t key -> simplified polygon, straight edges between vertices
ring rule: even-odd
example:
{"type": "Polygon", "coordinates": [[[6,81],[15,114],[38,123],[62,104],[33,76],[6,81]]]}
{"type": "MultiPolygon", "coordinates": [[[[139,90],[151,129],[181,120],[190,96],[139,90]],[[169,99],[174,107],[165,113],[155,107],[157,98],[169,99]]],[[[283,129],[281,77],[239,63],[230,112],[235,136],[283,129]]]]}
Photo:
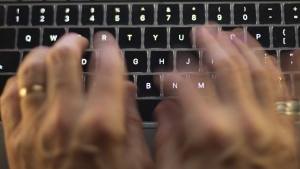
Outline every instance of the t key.
{"type": "Polygon", "coordinates": [[[180,12],[179,9],[179,5],[175,4],[170,5],[164,4],[158,6],[158,23],[159,25],[172,24],[179,24],[180,19],[179,16],[180,12]]]}
{"type": "Polygon", "coordinates": [[[28,24],[29,16],[29,7],[27,6],[10,6],[8,7],[7,16],[7,25],[26,25],[28,24]]]}
{"type": "Polygon", "coordinates": [[[230,18],[230,5],[228,4],[210,4],[209,7],[209,20],[211,21],[215,21],[219,23],[220,24],[230,24],[231,19],[230,18]]]}
{"type": "Polygon", "coordinates": [[[119,31],[119,44],[121,48],[141,48],[141,29],[139,28],[120,28],[119,31]]]}

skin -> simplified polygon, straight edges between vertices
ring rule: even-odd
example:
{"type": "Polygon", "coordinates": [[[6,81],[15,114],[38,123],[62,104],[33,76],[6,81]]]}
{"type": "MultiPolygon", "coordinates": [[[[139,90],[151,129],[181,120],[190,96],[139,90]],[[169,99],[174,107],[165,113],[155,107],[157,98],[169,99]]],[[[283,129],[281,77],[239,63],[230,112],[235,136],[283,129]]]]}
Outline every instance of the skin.
{"type": "MultiPolygon", "coordinates": [[[[1,112],[4,126],[6,146],[11,169],[70,169],[84,168],[103,169],[198,169],[297,169],[297,156],[293,125],[289,117],[277,115],[273,103],[287,91],[273,92],[276,87],[274,82],[281,74],[278,68],[273,63],[267,68],[263,66],[260,56],[252,53],[251,47],[258,45],[253,38],[248,45],[243,42],[240,30],[235,30],[231,33],[223,32],[219,34],[208,26],[195,30],[196,42],[196,47],[208,49],[207,60],[203,60],[205,71],[216,71],[217,87],[208,87],[205,91],[197,89],[194,83],[201,79],[212,85],[211,79],[194,76],[187,78],[175,73],[170,73],[164,77],[164,91],[166,95],[175,95],[180,96],[175,100],[166,100],[160,103],[154,113],[158,123],[157,132],[155,138],[155,162],[152,161],[143,134],[141,119],[135,103],[136,87],[124,78],[124,61],[116,41],[106,32],[100,32],[96,34],[93,45],[98,54],[92,58],[100,65],[95,74],[89,81],[88,92],[84,93],[81,75],[81,55],[88,45],[87,40],[75,34],[70,34],[63,37],[51,48],[42,47],[35,49],[28,55],[18,71],[18,75],[8,81],[1,99],[1,112]],[[31,86],[33,84],[44,84],[47,92],[34,92],[21,99],[18,94],[19,88],[31,86]],[[178,90],[171,90],[169,84],[175,80],[181,84],[178,90]],[[102,42],[101,37],[105,33],[108,37],[108,42],[102,42]],[[228,37],[232,33],[237,35],[232,40],[228,37]],[[212,59],[215,64],[207,64],[212,59]],[[211,97],[203,97],[204,94],[211,97]]],[[[267,60],[272,60],[271,56],[267,56],[267,60]]],[[[284,98],[289,99],[288,95],[284,98]]]]}

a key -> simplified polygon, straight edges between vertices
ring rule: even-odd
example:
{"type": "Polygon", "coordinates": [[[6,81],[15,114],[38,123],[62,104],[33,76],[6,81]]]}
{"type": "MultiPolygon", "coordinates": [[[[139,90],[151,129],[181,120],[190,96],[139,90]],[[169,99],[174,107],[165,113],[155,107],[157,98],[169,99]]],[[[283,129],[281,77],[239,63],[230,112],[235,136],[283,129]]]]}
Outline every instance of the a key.
{"type": "Polygon", "coordinates": [[[291,51],[284,50],[280,51],[280,58],[281,68],[283,72],[288,71],[300,71],[300,50],[296,50],[292,51],[291,51]]]}
{"type": "Polygon", "coordinates": [[[11,72],[17,72],[18,66],[19,68],[20,58],[20,53],[18,52],[0,52],[0,72],[6,72],[4,73],[11,72]]]}
{"type": "Polygon", "coordinates": [[[255,24],[256,22],[256,11],[255,4],[235,4],[234,7],[234,20],[235,24],[255,24]]]}
{"type": "Polygon", "coordinates": [[[270,42],[269,27],[248,27],[247,30],[255,39],[259,41],[262,46],[267,48],[270,47],[270,42]]]}
{"type": "Polygon", "coordinates": [[[184,4],[183,7],[183,23],[187,25],[188,24],[204,24],[205,22],[205,9],[204,4],[184,4]]]}
{"type": "Polygon", "coordinates": [[[191,27],[178,27],[174,28],[171,28],[170,33],[170,47],[173,48],[192,48],[192,45],[193,43],[190,38],[190,34],[192,29],[191,27]]]}
{"type": "Polygon", "coordinates": [[[137,77],[138,95],[138,97],[159,97],[160,95],[160,89],[155,86],[153,78],[159,78],[159,76],[153,77],[155,76],[149,75],[141,75],[137,77]]]}
{"type": "Polygon", "coordinates": [[[154,6],[152,5],[133,5],[132,8],[132,24],[135,25],[153,25],[154,23],[154,6]]]}
{"type": "Polygon", "coordinates": [[[180,15],[179,5],[177,4],[161,4],[159,5],[158,6],[158,24],[161,25],[168,25],[179,24],[180,20],[179,13],[180,15]]]}
{"type": "Polygon", "coordinates": [[[284,5],[285,19],[285,23],[288,24],[300,24],[300,6],[299,2],[298,4],[293,3],[295,4],[286,4],[284,5]]]}
{"type": "Polygon", "coordinates": [[[95,72],[96,68],[96,53],[93,51],[87,51],[83,56],[81,62],[83,72],[95,72]]]}
{"type": "Polygon", "coordinates": [[[23,29],[19,29],[18,36],[18,42],[17,44],[18,48],[23,49],[31,49],[37,46],[39,46],[40,34],[40,32],[38,28],[21,28],[23,29]]]}
{"type": "Polygon", "coordinates": [[[104,12],[103,5],[84,5],[83,4],[82,9],[81,21],[83,25],[101,25],[103,24],[104,12]]]}
{"type": "Polygon", "coordinates": [[[13,28],[0,28],[0,49],[13,49],[15,46],[15,42],[16,30],[13,28]]]}
{"type": "Polygon", "coordinates": [[[145,100],[137,100],[139,112],[140,112],[140,115],[144,123],[145,122],[153,122],[155,121],[153,117],[153,113],[155,109],[161,100],[155,99],[149,99],[145,100]]]}
{"type": "Polygon", "coordinates": [[[128,48],[141,48],[141,29],[139,28],[120,28],[119,31],[119,44],[121,49],[128,48]]]}
{"type": "Polygon", "coordinates": [[[12,75],[0,75],[0,95],[2,95],[4,88],[8,79],[12,77],[12,75]]]}
{"type": "Polygon", "coordinates": [[[295,27],[287,27],[275,26],[277,27],[273,27],[273,41],[274,47],[278,48],[281,47],[294,47],[296,46],[295,31],[295,27]]]}
{"type": "Polygon", "coordinates": [[[78,34],[84,37],[90,41],[90,29],[88,28],[69,28],[69,32],[77,33],[78,34]]]}
{"type": "Polygon", "coordinates": [[[45,28],[43,34],[43,45],[46,46],[51,46],[60,38],[65,34],[65,29],[63,28],[45,28]]]}
{"type": "Polygon", "coordinates": [[[214,21],[220,24],[230,24],[231,20],[230,15],[230,5],[228,4],[210,4],[209,7],[209,21],[214,21]]]}
{"type": "Polygon", "coordinates": [[[173,65],[173,52],[171,51],[152,51],[151,54],[151,59],[150,66],[151,72],[165,72],[172,71],[174,66],[173,65]]]}
{"type": "Polygon", "coordinates": [[[97,28],[94,28],[94,34],[95,34],[100,31],[106,31],[110,33],[115,37],[116,37],[116,29],[111,27],[107,28],[101,27],[97,28]]]}
{"type": "Polygon", "coordinates": [[[54,15],[54,11],[53,6],[33,6],[32,9],[32,20],[31,18],[32,25],[53,25],[54,15]]]}
{"type": "Polygon", "coordinates": [[[276,4],[278,3],[274,4],[260,4],[259,7],[259,13],[260,23],[263,24],[280,24],[282,20],[281,15],[281,8],[280,4],[276,4]]]}
{"type": "Polygon", "coordinates": [[[79,16],[78,6],[76,5],[58,5],[57,8],[57,12],[56,21],[57,25],[77,25],[78,23],[78,14],[79,16]]]}
{"type": "Polygon", "coordinates": [[[29,7],[27,6],[8,6],[7,17],[7,25],[11,26],[12,25],[28,25],[29,15],[29,7]]]}
{"type": "Polygon", "coordinates": [[[154,27],[156,28],[150,27],[152,28],[145,28],[145,39],[144,43],[146,48],[166,48],[167,46],[167,29],[162,27],[154,27]]]}
{"type": "Polygon", "coordinates": [[[129,21],[129,12],[128,5],[108,5],[107,8],[107,19],[106,21],[108,25],[127,25],[129,21]]]}
{"type": "Polygon", "coordinates": [[[147,52],[145,51],[126,51],[125,54],[126,63],[128,71],[128,72],[132,73],[133,72],[147,72],[147,52]]]}
{"type": "Polygon", "coordinates": [[[176,68],[178,72],[198,72],[199,70],[199,52],[197,51],[177,51],[176,56],[176,68]]]}
{"type": "Polygon", "coordinates": [[[0,26],[3,25],[4,25],[4,18],[5,14],[4,16],[5,12],[4,6],[0,6],[0,26]]]}

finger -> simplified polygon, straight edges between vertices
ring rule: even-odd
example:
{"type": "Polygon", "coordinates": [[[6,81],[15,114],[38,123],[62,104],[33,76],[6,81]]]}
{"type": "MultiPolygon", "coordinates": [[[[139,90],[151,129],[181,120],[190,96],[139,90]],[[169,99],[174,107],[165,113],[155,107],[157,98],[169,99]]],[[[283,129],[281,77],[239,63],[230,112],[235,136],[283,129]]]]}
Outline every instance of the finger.
{"type": "MultiPolygon", "coordinates": [[[[28,89],[34,85],[40,85],[45,86],[46,84],[46,57],[49,50],[49,49],[44,47],[40,47],[31,51],[26,58],[20,67],[18,71],[18,80],[19,88],[21,89],[23,88],[28,89]]],[[[21,98],[21,107],[23,115],[22,115],[24,119],[31,118],[39,113],[38,112],[45,100],[46,94],[45,96],[45,91],[40,91],[42,92],[34,92],[28,93],[25,97],[21,98]]]]}
{"type": "Polygon", "coordinates": [[[4,128],[5,138],[8,138],[10,134],[14,131],[19,124],[22,118],[20,107],[20,102],[18,86],[17,81],[17,77],[11,77],[7,82],[4,90],[2,95],[1,96],[1,116],[3,123],[4,128]]]}
{"type": "Polygon", "coordinates": [[[76,34],[68,34],[63,37],[52,47],[48,53],[46,60],[47,84],[47,94],[50,100],[53,100],[59,102],[64,102],[83,97],[83,87],[81,74],[82,74],[81,62],[81,58],[88,44],[88,40],[83,37],[76,34]]]}

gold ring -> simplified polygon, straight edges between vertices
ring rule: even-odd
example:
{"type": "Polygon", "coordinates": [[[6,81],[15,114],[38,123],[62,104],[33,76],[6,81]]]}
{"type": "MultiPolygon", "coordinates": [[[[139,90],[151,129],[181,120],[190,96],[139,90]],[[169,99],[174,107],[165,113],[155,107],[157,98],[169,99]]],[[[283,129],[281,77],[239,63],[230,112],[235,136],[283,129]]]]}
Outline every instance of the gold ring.
{"type": "Polygon", "coordinates": [[[19,90],[19,93],[20,97],[24,97],[28,94],[34,92],[44,92],[45,89],[43,85],[37,84],[35,84],[29,87],[28,88],[24,87],[19,90]]]}
{"type": "Polygon", "coordinates": [[[299,115],[300,113],[300,106],[298,101],[288,101],[284,102],[277,102],[276,105],[277,112],[280,114],[289,115],[299,115]]]}

